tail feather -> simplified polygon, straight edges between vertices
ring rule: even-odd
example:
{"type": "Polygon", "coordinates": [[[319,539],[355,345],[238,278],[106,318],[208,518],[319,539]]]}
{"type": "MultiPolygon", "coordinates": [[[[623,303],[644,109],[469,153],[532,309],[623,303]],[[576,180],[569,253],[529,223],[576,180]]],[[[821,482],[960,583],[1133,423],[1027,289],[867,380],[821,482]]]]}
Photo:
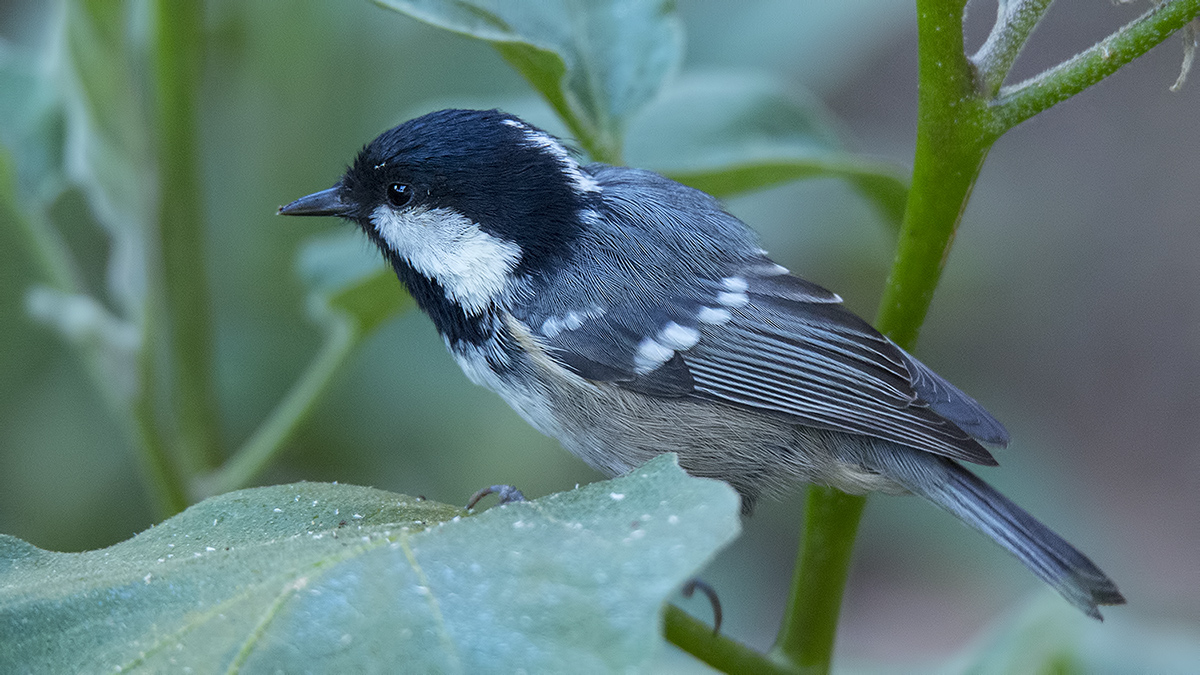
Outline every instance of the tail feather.
{"type": "Polygon", "coordinates": [[[1089,559],[1050,529],[975,475],[952,460],[891,445],[882,447],[875,445],[865,452],[864,464],[895,480],[912,492],[926,498],[956,516],[966,524],[988,536],[1012,553],[1035,574],[1058,591],[1064,598],[1093,618],[1102,619],[1098,606],[1124,604],[1125,600],[1112,580],[1089,559]]]}

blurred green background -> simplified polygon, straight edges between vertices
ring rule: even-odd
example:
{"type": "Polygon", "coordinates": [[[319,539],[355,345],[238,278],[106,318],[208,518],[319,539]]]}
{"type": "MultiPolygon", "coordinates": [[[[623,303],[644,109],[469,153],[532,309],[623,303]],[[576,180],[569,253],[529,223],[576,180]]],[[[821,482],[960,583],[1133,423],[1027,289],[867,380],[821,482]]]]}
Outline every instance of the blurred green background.
{"type": "MultiPolygon", "coordinates": [[[[981,176],[916,354],[989,407],[1009,427],[1015,441],[984,476],[1089,554],[1119,583],[1131,606],[1109,610],[1110,624],[1137,621],[1200,640],[1200,80],[1170,93],[1183,54],[1180,39],[1171,39],[1097,87],[1017,128],[996,144],[981,176]]],[[[276,206],[331,184],[363,143],[408,117],[449,105],[499,107],[545,122],[545,109],[492,49],[366,3],[217,1],[209,2],[209,39],[201,113],[209,276],[212,286],[223,438],[230,448],[243,441],[291,384],[319,345],[294,263],[302,242],[341,223],[275,218],[276,206]]],[[[377,332],[350,361],[299,436],[261,483],[340,480],[458,503],[483,484],[514,483],[534,497],[600,477],[522,422],[497,397],[466,382],[425,317],[412,311],[377,332]]],[[[132,453],[70,350],[23,311],[33,267],[6,223],[0,231],[0,530],[53,550],[83,550],[123,540],[154,522],[132,453]]],[[[855,151],[910,162],[916,113],[916,28],[912,3],[860,0],[839,3],[705,0],[680,3],[688,43],[685,70],[744,69],[767,72],[813,92],[833,111],[855,151]]],[[[990,623],[1047,590],[1000,549],[918,500],[880,497],[869,503],[844,611],[838,650],[853,661],[924,663],[959,650],[990,623]]],[[[842,182],[816,179],[730,200],[727,208],[759,230],[775,259],[837,292],[859,313],[872,316],[891,258],[891,235],[872,209],[842,182]]],[[[704,574],[726,600],[726,631],[759,647],[769,646],[785,599],[802,507],[797,497],[762,505],[743,536],[704,574]]],[[[1031,75],[1086,47],[1142,10],[1083,0],[1057,2],[1016,66],[1015,78],[1031,75]]],[[[79,194],[68,193],[52,214],[98,285],[108,246],[79,194]]],[[[34,48],[50,38],[56,3],[0,2],[0,36],[14,46],[34,48]]],[[[967,25],[968,44],[979,45],[995,14],[992,3],[975,3],[967,25]]],[[[686,606],[707,617],[703,603],[686,606]]]]}

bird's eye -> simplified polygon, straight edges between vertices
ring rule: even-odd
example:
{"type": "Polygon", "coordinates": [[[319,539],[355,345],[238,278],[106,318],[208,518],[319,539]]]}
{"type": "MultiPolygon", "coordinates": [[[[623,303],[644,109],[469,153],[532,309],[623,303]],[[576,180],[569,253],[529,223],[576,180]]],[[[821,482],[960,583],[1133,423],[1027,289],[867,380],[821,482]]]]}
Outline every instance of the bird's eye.
{"type": "Polygon", "coordinates": [[[400,208],[407,204],[412,198],[412,189],[407,185],[399,183],[392,183],[387,187],[386,198],[389,204],[395,208],[400,208]]]}

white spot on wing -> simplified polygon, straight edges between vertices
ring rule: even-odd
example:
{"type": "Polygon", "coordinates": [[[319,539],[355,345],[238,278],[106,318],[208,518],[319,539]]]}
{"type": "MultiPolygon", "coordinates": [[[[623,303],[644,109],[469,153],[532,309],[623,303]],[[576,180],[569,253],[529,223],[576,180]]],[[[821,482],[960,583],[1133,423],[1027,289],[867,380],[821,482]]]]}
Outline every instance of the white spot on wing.
{"type": "Polygon", "coordinates": [[[709,324],[718,325],[726,323],[732,319],[732,314],[727,310],[722,308],[702,307],[698,314],[699,321],[709,324]]]}
{"type": "Polygon", "coordinates": [[[582,326],[586,320],[604,315],[604,310],[598,306],[594,306],[582,312],[571,311],[561,317],[553,316],[546,319],[539,330],[545,338],[554,338],[562,332],[568,330],[574,330],[582,326]]]}
{"type": "Polygon", "coordinates": [[[682,326],[671,320],[660,332],[657,341],[674,350],[682,351],[692,348],[700,340],[700,335],[699,331],[693,328],[682,326]]]}
{"type": "Polygon", "coordinates": [[[635,372],[639,374],[649,373],[668,361],[674,356],[674,350],[658,342],[652,338],[644,338],[639,344],[634,360],[635,372]]]}
{"type": "Polygon", "coordinates": [[[718,302],[728,307],[740,307],[748,304],[749,300],[748,296],[743,292],[722,292],[717,295],[718,302]]]}
{"type": "Polygon", "coordinates": [[[509,289],[512,280],[511,275],[520,260],[520,250],[517,245],[483,232],[477,224],[450,209],[418,208],[396,211],[387,206],[380,206],[370,216],[371,223],[391,249],[420,273],[438,281],[450,298],[460,304],[468,314],[477,315],[483,312],[496,298],[509,289]]]}
{"type": "Polygon", "coordinates": [[[748,283],[744,278],[735,276],[726,277],[721,280],[722,286],[727,290],[733,293],[743,293],[748,290],[748,283]]]}

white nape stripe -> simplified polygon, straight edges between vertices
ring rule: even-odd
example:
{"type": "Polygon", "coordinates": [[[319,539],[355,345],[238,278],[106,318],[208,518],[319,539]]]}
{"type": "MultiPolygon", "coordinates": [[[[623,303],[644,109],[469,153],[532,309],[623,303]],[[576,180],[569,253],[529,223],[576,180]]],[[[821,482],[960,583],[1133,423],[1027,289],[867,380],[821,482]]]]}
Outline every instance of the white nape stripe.
{"type": "Polygon", "coordinates": [[[684,326],[672,321],[666,324],[657,337],[657,341],[665,346],[678,351],[685,351],[696,345],[700,338],[699,330],[684,326]]]}
{"type": "Polygon", "coordinates": [[[727,309],[709,307],[705,306],[700,309],[697,319],[703,323],[715,325],[721,325],[728,322],[732,319],[732,315],[727,309]]]}
{"type": "Polygon", "coordinates": [[[391,249],[418,272],[438,282],[451,300],[457,302],[468,315],[478,315],[484,312],[493,301],[510,289],[513,271],[521,259],[521,251],[517,245],[486,233],[473,221],[449,209],[414,208],[397,211],[383,204],[371,214],[370,220],[375,229],[391,249]]]}
{"type": "Polygon", "coordinates": [[[637,352],[634,359],[635,373],[643,375],[653,371],[671,359],[674,355],[674,350],[661,344],[652,338],[644,338],[639,344],[637,352]]]}
{"type": "Polygon", "coordinates": [[[502,123],[523,130],[526,141],[529,145],[544,151],[557,160],[564,174],[575,186],[579,191],[595,193],[601,190],[597,181],[590,175],[581,169],[578,163],[557,140],[550,135],[530,127],[517,120],[507,119],[502,123]]]}

